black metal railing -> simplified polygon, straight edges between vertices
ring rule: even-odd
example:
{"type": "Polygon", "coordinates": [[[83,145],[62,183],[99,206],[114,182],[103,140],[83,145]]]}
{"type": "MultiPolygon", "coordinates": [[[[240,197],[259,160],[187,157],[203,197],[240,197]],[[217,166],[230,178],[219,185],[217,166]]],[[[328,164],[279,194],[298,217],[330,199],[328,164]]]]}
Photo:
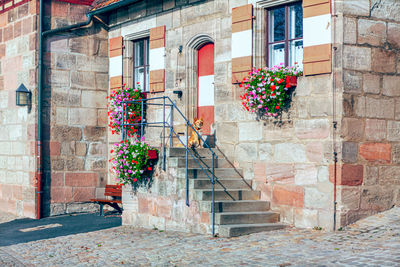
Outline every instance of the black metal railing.
{"type": "Polygon", "coordinates": [[[186,205],[189,206],[189,188],[188,163],[189,155],[191,156],[200,168],[206,175],[212,184],[212,201],[211,205],[212,219],[212,235],[215,236],[215,161],[218,157],[208,144],[171,99],[166,96],[161,97],[157,97],[127,101],[122,102],[123,112],[122,116],[123,120],[122,125],[122,136],[124,141],[127,137],[127,127],[136,126],[140,126],[140,136],[144,136],[144,127],[162,127],[161,137],[162,165],[163,170],[166,170],[166,139],[165,132],[166,128],[169,128],[169,148],[173,146],[172,138],[175,136],[183,146],[185,149],[186,155],[185,159],[186,173],[185,172],[186,180],[186,205]],[[209,172],[208,168],[204,168],[200,161],[199,155],[191,148],[190,148],[188,143],[189,139],[189,128],[197,135],[199,139],[211,153],[212,157],[211,175],[209,172]],[[136,103],[140,101],[141,107],[141,119],[140,123],[127,123],[127,105],[136,103]],[[162,121],[150,122],[143,118],[145,108],[150,106],[162,106],[163,115],[162,116],[162,121]],[[173,119],[174,109],[178,113],[185,122],[186,130],[186,140],[182,141],[179,135],[175,131],[173,127],[174,125],[173,119]],[[169,118],[166,118],[166,109],[169,109],[169,118]]]}

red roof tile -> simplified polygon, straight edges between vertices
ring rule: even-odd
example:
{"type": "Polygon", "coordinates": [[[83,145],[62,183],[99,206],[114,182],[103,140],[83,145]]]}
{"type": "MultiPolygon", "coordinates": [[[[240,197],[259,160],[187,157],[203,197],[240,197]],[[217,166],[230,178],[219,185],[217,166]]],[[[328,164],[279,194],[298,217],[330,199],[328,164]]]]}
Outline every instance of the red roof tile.
{"type": "Polygon", "coordinates": [[[102,8],[107,6],[118,2],[123,1],[124,0],[95,0],[91,6],[92,6],[92,11],[95,10],[102,8]]]}

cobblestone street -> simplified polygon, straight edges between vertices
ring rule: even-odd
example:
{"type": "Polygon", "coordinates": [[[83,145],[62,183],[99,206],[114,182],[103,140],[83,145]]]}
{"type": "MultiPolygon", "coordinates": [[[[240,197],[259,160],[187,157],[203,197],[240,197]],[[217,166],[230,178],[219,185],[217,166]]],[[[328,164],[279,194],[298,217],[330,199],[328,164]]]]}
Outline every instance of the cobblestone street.
{"type": "Polygon", "coordinates": [[[99,231],[19,244],[0,248],[0,266],[118,266],[122,265],[137,266],[231,266],[235,265],[262,266],[400,266],[400,207],[368,218],[335,233],[313,230],[288,229],[272,232],[259,233],[241,237],[228,239],[173,232],[161,232],[157,230],[137,229],[125,226],[99,231]]]}

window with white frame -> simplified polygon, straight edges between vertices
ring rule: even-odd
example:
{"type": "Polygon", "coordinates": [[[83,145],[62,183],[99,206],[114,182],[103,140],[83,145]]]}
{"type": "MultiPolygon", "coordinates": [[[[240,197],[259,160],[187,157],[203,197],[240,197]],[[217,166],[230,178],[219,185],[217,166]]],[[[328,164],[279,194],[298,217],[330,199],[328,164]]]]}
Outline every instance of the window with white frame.
{"type": "Polygon", "coordinates": [[[133,43],[133,80],[135,87],[139,85],[143,92],[149,92],[149,38],[143,38],[136,40],[132,41],[133,43]]]}
{"type": "Polygon", "coordinates": [[[267,59],[266,61],[269,67],[282,64],[282,63],[286,66],[293,66],[296,62],[302,69],[303,51],[303,17],[302,2],[296,2],[267,9],[267,59]]]}

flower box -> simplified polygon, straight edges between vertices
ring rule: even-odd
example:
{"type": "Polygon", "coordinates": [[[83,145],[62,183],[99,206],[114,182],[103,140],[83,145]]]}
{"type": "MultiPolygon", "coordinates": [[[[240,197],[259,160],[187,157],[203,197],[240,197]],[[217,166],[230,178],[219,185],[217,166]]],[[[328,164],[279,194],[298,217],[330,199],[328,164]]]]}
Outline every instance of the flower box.
{"type": "Polygon", "coordinates": [[[287,76],[286,79],[286,84],[287,84],[291,87],[293,87],[297,86],[297,76],[287,76]]]}
{"type": "Polygon", "coordinates": [[[298,70],[297,66],[285,67],[282,63],[280,66],[268,67],[256,69],[255,68],[250,72],[248,76],[244,78],[239,87],[244,87],[245,94],[241,96],[242,104],[247,111],[254,112],[257,116],[257,118],[268,117],[276,117],[283,112],[281,110],[286,108],[291,100],[291,93],[294,91],[290,88],[297,86],[297,77],[303,74],[298,70]]]}
{"type": "Polygon", "coordinates": [[[156,159],[158,158],[157,151],[158,150],[148,150],[148,159],[156,159]]]}

